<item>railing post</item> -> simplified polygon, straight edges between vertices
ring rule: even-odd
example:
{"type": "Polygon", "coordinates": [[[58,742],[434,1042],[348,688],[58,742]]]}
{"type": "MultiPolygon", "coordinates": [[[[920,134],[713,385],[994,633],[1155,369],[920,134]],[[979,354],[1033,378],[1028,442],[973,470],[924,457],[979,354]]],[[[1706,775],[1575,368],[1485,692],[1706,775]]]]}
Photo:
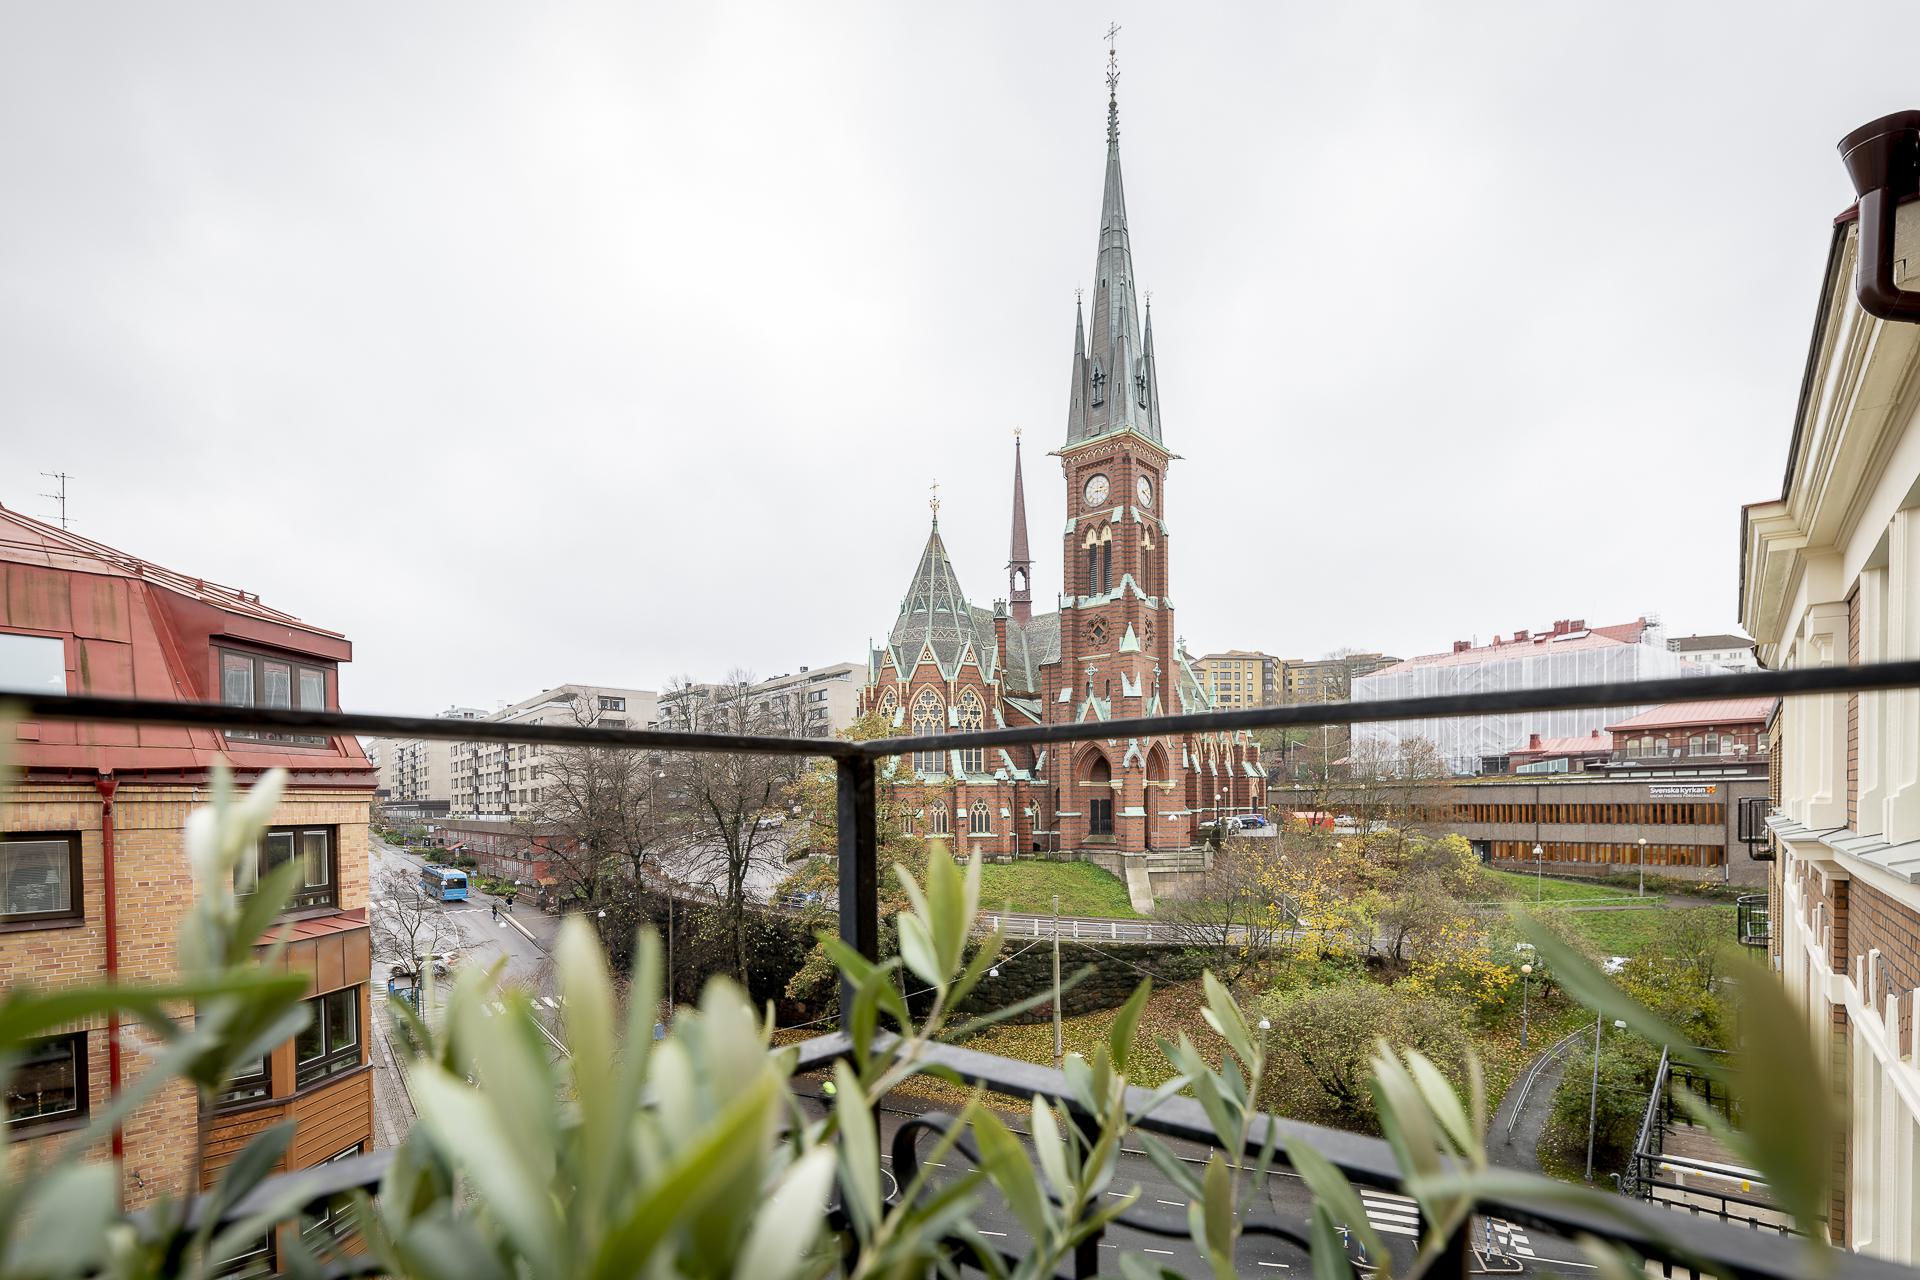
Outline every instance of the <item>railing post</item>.
{"type": "MultiPolygon", "coordinates": [[[[879,913],[874,762],[868,756],[846,756],[836,761],[836,803],[838,846],[839,930],[841,939],[869,960],[878,960],[879,913]]],[[[848,1024],[855,997],[855,985],[843,975],[840,993],[840,1006],[843,1030],[848,1024]]]]}

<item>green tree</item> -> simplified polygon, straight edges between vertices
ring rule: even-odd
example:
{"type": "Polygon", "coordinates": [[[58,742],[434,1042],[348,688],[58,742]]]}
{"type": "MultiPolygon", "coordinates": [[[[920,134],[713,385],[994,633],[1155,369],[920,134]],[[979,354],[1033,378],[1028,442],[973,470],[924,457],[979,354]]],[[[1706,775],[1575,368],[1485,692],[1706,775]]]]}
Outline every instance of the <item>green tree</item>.
{"type": "Polygon", "coordinates": [[[1367,1129],[1377,1126],[1376,1098],[1370,1085],[1376,1048],[1383,1038],[1396,1052],[1417,1051],[1426,1055],[1457,1088],[1465,1082],[1470,1044],[1460,1028],[1457,1008],[1443,1000],[1419,997],[1375,983],[1359,982],[1309,990],[1280,1003],[1268,1013],[1273,1025],[1268,1037],[1272,1062],[1259,1100],[1263,1108],[1297,1119],[1367,1129]]]}

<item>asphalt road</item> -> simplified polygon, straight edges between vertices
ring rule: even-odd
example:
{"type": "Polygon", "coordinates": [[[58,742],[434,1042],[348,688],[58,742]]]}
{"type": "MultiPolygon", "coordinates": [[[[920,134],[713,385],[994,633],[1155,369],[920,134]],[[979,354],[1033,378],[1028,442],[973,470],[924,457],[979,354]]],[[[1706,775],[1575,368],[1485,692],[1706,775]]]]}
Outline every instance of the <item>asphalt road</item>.
{"type": "MultiPolygon", "coordinates": [[[[1120,1197],[1138,1187],[1140,1197],[1126,1216],[1135,1223],[1150,1222],[1164,1231],[1150,1231],[1122,1222],[1111,1226],[1099,1245],[1105,1257],[1117,1251],[1137,1252],[1183,1276],[1204,1280],[1211,1275],[1187,1233],[1187,1199],[1135,1144],[1124,1148],[1109,1195],[1120,1197]]],[[[1494,1244],[1503,1256],[1482,1261],[1487,1274],[1575,1275],[1592,1269],[1568,1241],[1530,1239],[1525,1231],[1498,1220],[1474,1219],[1475,1245],[1494,1244]]],[[[1422,1226],[1414,1203],[1394,1192],[1359,1187],[1365,1211],[1394,1259],[1396,1273],[1405,1274],[1414,1258],[1422,1226]]],[[[1312,1275],[1311,1263],[1304,1250],[1277,1237],[1247,1234],[1241,1238],[1235,1267],[1242,1276],[1312,1275]]],[[[1256,1214],[1306,1237],[1313,1199],[1297,1175],[1279,1169],[1268,1174],[1256,1214]]],[[[1015,1214],[989,1190],[973,1218],[985,1237],[1016,1253],[1025,1234],[1015,1214]]],[[[913,1117],[891,1110],[880,1112],[882,1151],[890,1151],[895,1132],[913,1117]]],[[[1210,1155],[1208,1148],[1166,1139],[1168,1147],[1198,1171],[1210,1155]]],[[[804,1103],[814,1115],[825,1115],[815,1080],[795,1082],[804,1103]]],[[[955,1151],[933,1176],[936,1180],[969,1170],[965,1157],[955,1151]]],[[[1007,1116],[1026,1147],[1033,1150],[1020,1116],[1007,1116]]],[[[921,1151],[930,1151],[935,1139],[928,1133],[919,1138],[921,1151]]],[[[1103,1274],[1117,1270],[1116,1264],[1103,1264],[1103,1274]]],[[[883,1167],[891,1167],[891,1155],[883,1155],[883,1167]]]]}

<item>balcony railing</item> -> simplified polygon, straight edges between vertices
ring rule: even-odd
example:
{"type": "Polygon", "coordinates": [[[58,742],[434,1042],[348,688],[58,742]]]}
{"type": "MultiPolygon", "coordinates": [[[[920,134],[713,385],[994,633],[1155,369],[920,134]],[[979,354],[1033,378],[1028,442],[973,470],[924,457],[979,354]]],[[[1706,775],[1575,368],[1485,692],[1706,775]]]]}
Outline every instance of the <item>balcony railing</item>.
{"type": "MultiPolygon", "coordinates": [[[[27,719],[605,747],[674,752],[758,753],[833,759],[837,775],[839,934],[859,954],[877,959],[879,924],[875,767],[881,760],[910,753],[1295,726],[1332,725],[1486,714],[1920,687],[1920,661],[1853,666],[1346,703],[1293,704],[1228,711],[862,741],[524,724],[225,706],[82,696],[25,696],[12,699],[27,719]]],[[[1682,1269],[1701,1261],[1722,1275],[1760,1280],[1787,1280],[1800,1274],[1801,1254],[1780,1248],[1777,1236],[1707,1219],[1675,1217],[1669,1209],[1629,1199],[1608,1214],[1570,1203],[1543,1177],[1537,1184],[1479,1198],[1476,1211],[1565,1239],[1593,1236],[1682,1269]]],[[[1276,1136],[1278,1153],[1309,1146],[1356,1184],[1398,1190],[1403,1177],[1393,1151],[1383,1140],[1267,1116],[1250,1131],[1243,1156],[1254,1157],[1276,1136]]],[[[239,1221],[274,1195],[301,1196],[314,1211],[351,1189],[375,1190],[392,1156],[385,1151],[278,1176],[226,1211],[222,1220],[239,1221]]],[[[927,1050],[932,1062],[1005,1095],[1048,1097],[1078,1117],[1079,1108],[1061,1072],[955,1046],[936,1045],[927,1050]]],[[[1198,1101],[1174,1096],[1139,1114],[1139,1129],[1206,1145],[1214,1143],[1213,1128],[1198,1101]]],[[[1472,1275],[1471,1215],[1420,1274],[1472,1275]]],[[[1865,1255],[1841,1254],[1832,1274],[1852,1280],[1918,1276],[1919,1272],[1865,1255]]],[[[850,1042],[838,1032],[801,1043],[797,1071],[819,1070],[850,1053],[850,1042]]],[[[896,1139],[896,1169],[915,1165],[914,1135],[939,1127],[931,1115],[896,1139]]],[[[1294,1224],[1248,1222],[1246,1229],[1305,1243],[1294,1224]]],[[[333,1275],[368,1273],[376,1268],[373,1259],[348,1257],[330,1264],[333,1275]]],[[[1073,1275],[1093,1275],[1100,1261],[1091,1242],[1076,1255],[1073,1275]]],[[[1186,1226],[1121,1219],[1144,1231],[1184,1236],[1186,1226]]],[[[1128,1109],[1148,1107],[1149,1094],[1131,1089],[1128,1109]]],[[[842,984],[842,1008],[853,1006],[851,984],[842,984]]]]}
{"type": "Polygon", "coordinates": [[[1747,947],[1765,948],[1770,945],[1771,937],[1770,902],[1767,894],[1740,895],[1736,900],[1736,931],[1739,942],[1747,947]]]}

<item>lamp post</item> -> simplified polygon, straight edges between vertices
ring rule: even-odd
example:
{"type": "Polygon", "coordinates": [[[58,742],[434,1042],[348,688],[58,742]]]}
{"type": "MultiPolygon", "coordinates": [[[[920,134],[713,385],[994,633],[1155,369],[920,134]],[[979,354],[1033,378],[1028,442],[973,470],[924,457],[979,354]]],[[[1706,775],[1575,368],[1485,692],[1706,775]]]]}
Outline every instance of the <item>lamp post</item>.
{"type": "Polygon", "coordinates": [[[1543,872],[1542,868],[1543,850],[1542,846],[1536,842],[1533,848],[1533,853],[1536,859],[1536,901],[1540,901],[1543,896],[1543,872]]]}
{"type": "Polygon", "coordinates": [[[1059,938],[1059,894],[1052,897],[1053,914],[1052,927],[1053,1032],[1054,1066],[1056,1070],[1060,1069],[1063,1061],[1060,963],[1059,938]]]}
{"type": "Polygon", "coordinates": [[[1638,850],[1639,896],[1644,897],[1644,872],[1648,840],[1643,836],[1638,839],[1638,850]]]}
{"type": "MultiPolygon", "coordinates": [[[[1586,1181],[1591,1182],[1593,1173],[1593,1159],[1597,1121],[1597,1094],[1598,1072],[1603,1017],[1596,1016],[1595,1042],[1590,1093],[1590,1112],[1585,1175],[1586,1181]]],[[[1627,1023],[1617,1019],[1614,1024],[1617,1029],[1625,1029],[1627,1023]]]]}
{"type": "MultiPolygon", "coordinates": [[[[1522,963],[1520,970],[1523,980],[1523,1018],[1521,1048],[1527,1048],[1529,1043],[1529,1023],[1530,979],[1534,969],[1530,959],[1522,963]]],[[[1515,951],[1528,956],[1536,950],[1533,944],[1525,942],[1515,943],[1515,951]]]]}

